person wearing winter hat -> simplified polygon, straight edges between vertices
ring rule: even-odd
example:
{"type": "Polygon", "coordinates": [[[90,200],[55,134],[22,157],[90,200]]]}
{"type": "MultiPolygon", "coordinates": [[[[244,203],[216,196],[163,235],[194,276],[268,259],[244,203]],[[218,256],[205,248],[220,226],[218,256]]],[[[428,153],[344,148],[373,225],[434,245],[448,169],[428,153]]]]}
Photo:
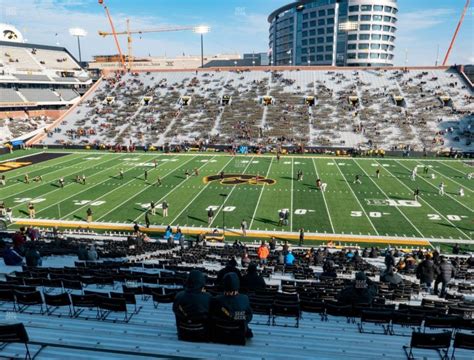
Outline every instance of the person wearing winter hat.
{"type": "Polygon", "coordinates": [[[213,299],[211,307],[211,311],[214,316],[225,319],[238,321],[239,320],[244,320],[246,324],[246,337],[250,338],[254,336],[248,325],[252,319],[253,315],[248,296],[239,293],[240,281],[236,273],[230,272],[223,277],[223,284],[224,294],[218,296],[213,299]]]}
{"type": "Polygon", "coordinates": [[[258,290],[265,289],[266,285],[264,278],[260,275],[258,274],[257,270],[257,266],[255,263],[251,263],[248,267],[247,274],[242,277],[242,288],[246,289],[248,291],[253,291],[258,290]]]}
{"type": "Polygon", "coordinates": [[[240,282],[241,278],[241,273],[239,269],[237,267],[237,262],[235,258],[231,257],[224,268],[223,268],[218,272],[216,282],[219,286],[223,286],[223,280],[224,276],[228,273],[236,273],[240,282]]]}
{"type": "Polygon", "coordinates": [[[204,292],[205,280],[205,276],[200,270],[192,270],[189,274],[185,284],[185,288],[176,295],[173,305],[173,311],[177,316],[192,317],[207,317],[209,312],[211,298],[211,294],[204,292]]]}

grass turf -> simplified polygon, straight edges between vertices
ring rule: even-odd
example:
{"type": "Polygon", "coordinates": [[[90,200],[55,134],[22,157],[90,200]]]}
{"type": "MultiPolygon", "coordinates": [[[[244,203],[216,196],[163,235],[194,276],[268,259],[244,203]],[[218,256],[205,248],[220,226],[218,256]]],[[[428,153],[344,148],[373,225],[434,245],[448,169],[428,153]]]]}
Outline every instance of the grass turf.
{"type": "MultiPolygon", "coordinates": [[[[252,155],[232,157],[219,154],[166,154],[154,153],[117,154],[92,152],[71,152],[66,156],[5,172],[8,184],[0,189],[0,197],[13,211],[14,218],[27,218],[27,202],[34,201],[38,218],[70,220],[85,220],[87,207],[92,207],[95,222],[143,223],[145,210],[152,200],[159,204],[165,199],[169,205],[169,216],[163,219],[160,208],[150,219],[152,224],[207,227],[207,210],[210,205],[216,210],[212,226],[238,229],[242,220],[246,220],[251,230],[284,231],[296,232],[301,228],[314,233],[395,236],[424,238],[471,240],[474,231],[473,220],[473,183],[465,175],[473,170],[461,161],[428,159],[362,158],[358,159],[348,158],[282,156],[280,162],[271,156],[252,155]],[[203,182],[204,177],[221,173],[257,175],[275,180],[275,184],[269,185],[245,183],[240,185],[223,185],[219,181],[203,182]],[[278,226],[278,213],[279,209],[288,209],[290,213],[289,225],[278,226]],[[25,184],[23,179],[25,172],[32,179],[40,174],[44,182],[25,184]],[[315,186],[316,177],[328,184],[326,192],[322,193],[315,186]],[[75,176],[84,174],[88,179],[86,185],[74,183],[75,176]],[[438,185],[442,180],[446,185],[446,196],[438,195],[438,185]],[[418,203],[413,202],[413,191],[417,186],[422,194],[418,203]],[[195,168],[199,168],[199,176],[185,177],[185,169],[191,172],[195,168]],[[415,182],[411,178],[411,169],[420,165],[415,182]],[[304,179],[297,182],[295,173],[299,170],[303,171],[304,179]],[[64,188],[57,187],[59,177],[64,177],[66,184],[64,188]],[[360,176],[362,184],[353,184],[356,175],[360,176]],[[162,187],[155,184],[158,174],[162,180],[162,187]],[[429,167],[429,175],[422,174],[424,165],[429,167]],[[465,197],[457,195],[460,187],[464,189],[465,197]],[[148,170],[148,183],[144,179],[144,170],[148,170]],[[377,168],[381,170],[379,179],[374,175],[377,168]],[[124,179],[119,178],[120,169],[124,170],[124,179]]],[[[8,160],[13,155],[2,155],[0,161],[8,160]]],[[[31,154],[23,151],[16,156],[31,154]]]]}

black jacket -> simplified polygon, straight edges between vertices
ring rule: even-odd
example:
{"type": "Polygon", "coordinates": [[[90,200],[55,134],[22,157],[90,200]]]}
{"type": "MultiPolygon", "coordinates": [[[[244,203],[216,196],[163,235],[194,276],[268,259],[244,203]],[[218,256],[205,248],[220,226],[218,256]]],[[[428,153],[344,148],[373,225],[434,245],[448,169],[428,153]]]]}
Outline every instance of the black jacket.
{"type": "Polygon", "coordinates": [[[453,265],[448,262],[444,260],[445,261],[441,261],[436,270],[437,274],[437,279],[444,282],[449,282],[455,275],[455,269],[453,265]]]}
{"type": "Polygon", "coordinates": [[[418,266],[416,270],[416,274],[421,283],[429,283],[433,282],[435,274],[435,270],[433,261],[428,259],[423,261],[418,265],[418,266]]]}
{"type": "Polygon", "coordinates": [[[230,264],[228,264],[218,272],[216,282],[218,283],[216,284],[222,285],[222,283],[224,276],[228,273],[232,273],[230,272],[236,273],[239,279],[239,282],[242,278],[239,268],[238,270],[235,265],[228,263],[230,264]]]}
{"type": "Polygon", "coordinates": [[[173,310],[176,316],[181,317],[207,317],[209,313],[211,300],[211,295],[202,291],[205,284],[205,279],[203,274],[199,271],[194,270],[190,272],[185,286],[186,286],[185,290],[178,293],[175,298],[173,305],[173,310]]]}
{"type": "Polygon", "coordinates": [[[242,281],[242,288],[246,289],[250,291],[260,289],[265,289],[266,285],[264,278],[255,271],[251,271],[250,267],[249,270],[247,274],[243,276],[242,281]]]}
{"type": "MultiPolygon", "coordinates": [[[[211,311],[213,315],[219,318],[237,320],[245,320],[247,324],[252,320],[253,315],[248,296],[238,293],[235,295],[220,295],[214,298],[211,304],[211,311]]],[[[236,274],[230,274],[225,277],[223,282],[224,287],[224,291],[235,291],[239,289],[240,283],[239,279],[236,274]]]]}

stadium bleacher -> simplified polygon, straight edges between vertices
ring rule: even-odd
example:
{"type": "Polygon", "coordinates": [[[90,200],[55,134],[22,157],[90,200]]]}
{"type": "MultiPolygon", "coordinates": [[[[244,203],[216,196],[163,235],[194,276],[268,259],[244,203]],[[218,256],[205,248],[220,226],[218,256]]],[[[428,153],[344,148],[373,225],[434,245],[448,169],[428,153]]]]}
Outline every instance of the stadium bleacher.
{"type": "MultiPolygon", "coordinates": [[[[0,263],[0,272],[6,280],[0,282],[0,312],[6,314],[6,324],[24,324],[29,339],[27,343],[31,355],[38,359],[51,359],[69,357],[94,359],[169,358],[282,358],[306,359],[310,358],[401,359],[411,351],[416,357],[431,358],[438,356],[432,349],[437,347],[456,351],[456,359],[472,359],[472,348],[468,346],[474,327],[472,316],[474,308],[463,296],[472,295],[473,261],[462,255],[450,258],[457,263],[458,271],[445,299],[439,299],[420,288],[412,270],[400,270],[404,281],[396,287],[380,282],[379,277],[384,267],[383,253],[366,254],[358,261],[352,261],[347,250],[316,249],[309,258],[307,248],[292,249],[297,259],[293,266],[279,264],[277,253],[284,250],[280,244],[268,264],[259,269],[267,284],[266,290],[248,293],[254,313],[250,326],[255,336],[243,346],[232,346],[206,342],[195,343],[178,340],[175,318],[170,303],[185,281],[188,271],[198,269],[207,274],[206,290],[213,295],[220,293],[215,276],[231,255],[240,260],[243,247],[206,244],[190,247],[170,246],[165,242],[145,242],[139,245],[102,236],[93,241],[102,260],[94,262],[77,260],[75,254],[80,244],[90,245],[91,241],[78,234],[59,241],[51,238],[51,233],[45,232],[45,240],[36,243],[44,257],[42,267],[7,267],[0,263]],[[353,281],[354,274],[363,269],[378,289],[372,305],[345,306],[337,302],[338,293],[353,281]],[[334,261],[337,278],[324,278],[322,265],[328,260],[334,261]],[[417,348],[427,341],[422,334],[431,335],[431,347],[417,348]],[[436,336],[446,330],[444,337],[436,336]]],[[[25,348],[20,339],[2,348],[2,356],[24,357],[25,348]]],[[[246,244],[250,259],[257,262],[256,245],[246,244]]],[[[412,256],[407,254],[395,259],[412,256]]],[[[418,257],[416,249],[412,257],[418,257]]],[[[0,327],[0,343],[3,333],[0,327]]],[[[246,269],[238,266],[244,274],[246,269]]]]}
{"type": "Polygon", "coordinates": [[[251,145],[283,144],[357,148],[382,148],[386,150],[400,150],[437,151],[450,147],[463,151],[473,151],[471,134],[474,106],[472,89],[468,87],[455,69],[401,69],[379,70],[374,69],[300,70],[268,71],[236,71],[174,72],[127,74],[122,77],[105,79],[65,120],[60,132],[56,132],[44,141],[48,144],[126,144],[130,142],[155,145],[191,143],[222,144],[245,143],[251,145]],[[228,105],[222,105],[223,96],[231,97],[228,105]],[[314,105],[309,107],[307,101],[314,96],[314,105]],[[77,129],[82,135],[75,134],[77,129]]]}

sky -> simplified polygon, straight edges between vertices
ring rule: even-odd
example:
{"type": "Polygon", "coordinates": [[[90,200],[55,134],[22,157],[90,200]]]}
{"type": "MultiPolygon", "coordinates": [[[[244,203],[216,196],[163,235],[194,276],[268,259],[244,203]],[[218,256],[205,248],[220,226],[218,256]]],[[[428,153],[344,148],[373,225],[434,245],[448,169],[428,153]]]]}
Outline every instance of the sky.
{"type": "MultiPolygon", "coordinates": [[[[117,30],[125,30],[126,18],[130,18],[131,29],[142,30],[165,26],[194,26],[204,24],[211,27],[211,32],[204,37],[205,54],[218,54],[264,52],[268,52],[268,15],[274,10],[283,5],[288,4],[289,0],[105,0],[117,30]]],[[[68,29],[72,27],[81,27],[89,33],[82,40],[82,48],[83,60],[91,60],[93,55],[116,54],[117,50],[111,37],[103,38],[98,35],[98,30],[111,31],[103,8],[99,6],[97,0],[20,0],[14,1],[0,0],[0,22],[17,26],[29,43],[65,46],[77,57],[77,41],[69,35],[68,29]]],[[[407,58],[409,65],[435,65],[439,48],[439,58],[442,63],[466,0],[398,0],[399,16],[394,65],[404,65],[407,58]]],[[[191,32],[147,34],[134,37],[133,47],[135,56],[169,56],[200,54],[200,43],[199,36],[191,32]]],[[[471,4],[449,61],[452,64],[474,64],[474,4],[471,4]]],[[[126,39],[121,37],[121,48],[126,52],[126,39]]]]}

